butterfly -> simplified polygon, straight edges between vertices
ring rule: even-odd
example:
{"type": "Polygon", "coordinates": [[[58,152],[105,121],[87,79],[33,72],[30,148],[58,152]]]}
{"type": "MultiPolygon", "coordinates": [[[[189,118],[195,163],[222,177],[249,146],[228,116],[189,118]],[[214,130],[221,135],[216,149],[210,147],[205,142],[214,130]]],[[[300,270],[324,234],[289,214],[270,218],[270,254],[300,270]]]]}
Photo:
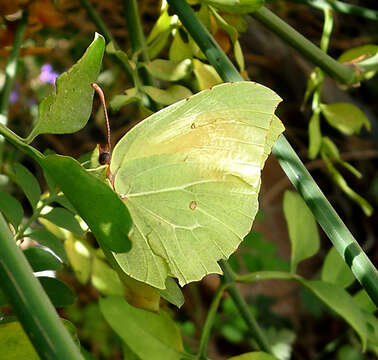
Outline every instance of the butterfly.
{"type": "Polygon", "coordinates": [[[114,189],[130,212],[134,226],[129,236],[133,246],[128,253],[114,253],[115,259],[126,274],[138,280],[163,290],[167,276],[177,278],[181,286],[200,279],[210,273],[222,273],[217,261],[228,258],[237,248],[251,227],[258,208],[258,196],[260,185],[261,171],[276,139],[284,130],[284,126],[274,113],[281,99],[275,92],[260,84],[245,81],[221,84],[200,92],[159,111],[139,123],[121,138],[112,152],[109,141],[108,149],[101,155],[103,163],[108,164],[108,177],[114,189]]]}

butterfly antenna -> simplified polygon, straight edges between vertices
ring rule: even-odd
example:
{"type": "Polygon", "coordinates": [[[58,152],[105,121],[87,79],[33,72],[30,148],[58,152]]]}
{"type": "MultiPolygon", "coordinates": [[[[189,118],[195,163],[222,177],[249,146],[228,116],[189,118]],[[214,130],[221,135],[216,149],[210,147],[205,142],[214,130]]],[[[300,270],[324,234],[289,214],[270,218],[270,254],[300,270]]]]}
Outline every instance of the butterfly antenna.
{"type": "Polygon", "coordinates": [[[111,149],[110,130],[110,124],[109,120],[106,106],[105,97],[103,91],[99,85],[95,83],[92,82],[90,85],[95,90],[99,97],[102,105],[103,107],[106,124],[107,134],[107,143],[109,155],[111,153],[111,149]]]}

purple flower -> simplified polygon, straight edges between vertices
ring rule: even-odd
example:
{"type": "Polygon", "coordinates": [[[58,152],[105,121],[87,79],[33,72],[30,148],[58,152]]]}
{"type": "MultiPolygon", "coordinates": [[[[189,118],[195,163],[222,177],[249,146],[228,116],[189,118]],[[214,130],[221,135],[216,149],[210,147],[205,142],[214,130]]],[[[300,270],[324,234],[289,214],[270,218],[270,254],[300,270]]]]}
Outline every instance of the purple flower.
{"type": "Polygon", "coordinates": [[[18,101],[19,97],[19,94],[17,90],[13,90],[12,92],[11,90],[10,99],[10,103],[13,104],[18,101]]]}
{"type": "Polygon", "coordinates": [[[41,68],[41,73],[39,76],[39,80],[44,83],[49,83],[53,85],[55,85],[56,78],[60,75],[57,72],[53,71],[51,64],[43,64],[41,68]]]}

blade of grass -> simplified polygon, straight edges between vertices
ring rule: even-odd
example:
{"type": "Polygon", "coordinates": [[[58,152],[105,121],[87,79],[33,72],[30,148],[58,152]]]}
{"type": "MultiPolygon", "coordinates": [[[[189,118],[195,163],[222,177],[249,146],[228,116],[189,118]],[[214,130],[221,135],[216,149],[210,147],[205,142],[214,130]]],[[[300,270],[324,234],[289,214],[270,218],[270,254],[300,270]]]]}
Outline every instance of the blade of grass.
{"type": "MultiPolygon", "coordinates": [[[[290,180],[297,189],[332,242],[340,254],[351,269],[355,276],[365,289],[375,304],[378,305],[378,273],[376,269],[330,204],[309,173],[291,146],[282,134],[276,142],[273,148],[273,152],[278,159],[281,166],[290,180]]],[[[220,48],[204,26],[199,21],[190,7],[185,1],[177,0],[168,0],[169,4],[179,17],[181,21],[208,59],[211,64],[217,71],[224,81],[239,81],[243,80],[239,73],[227,57],[220,48]]]]}
{"type": "Polygon", "coordinates": [[[67,331],[57,313],[36,277],[33,275],[33,271],[22,252],[17,246],[12,234],[1,213],[0,214],[0,284],[3,291],[8,298],[22,325],[41,359],[71,360],[84,360],[79,349],[75,344],[71,336],[67,331]]]}

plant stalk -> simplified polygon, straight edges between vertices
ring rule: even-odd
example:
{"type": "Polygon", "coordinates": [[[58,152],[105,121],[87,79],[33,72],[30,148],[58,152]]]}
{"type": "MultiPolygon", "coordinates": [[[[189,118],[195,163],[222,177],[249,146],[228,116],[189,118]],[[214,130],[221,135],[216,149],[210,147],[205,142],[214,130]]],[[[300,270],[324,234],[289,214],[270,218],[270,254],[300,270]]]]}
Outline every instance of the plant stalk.
{"type": "Polygon", "coordinates": [[[298,3],[303,3],[312,7],[323,10],[333,10],[345,14],[359,16],[367,18],[373,20],[378,20],[378,11],[371,9],[366,8],[336,0],[289,0],[298,3]]]}
{"type": "MultiPolygon", "coordinates": [[[[351,269],[355,276],[365,289],[375,304],[378,305],[378,273],[376,269],[330,204],[293,149],[286,139],[284,135],[280,135],[273,148],[273,153],[277,158],[282,168],[288,177],[305,201],[339,253],[351,269]]],[[[224,81],[242,81],[243,79],[227,57],[220,48],[204,26],[197,18],[191,8],[185,1],[177,0],[168,0],[169,4],[179,17],[181,21],[208,59],[211,64],[221,76],[224,81]]]]}
{"type": "Polygon", "coordinates": [[[205,323],[202,330],[198,354],[197,355],[197,360],[206,360],[207,358],[206,354],[211,333],[216,317],[217,311],[224,291],[228,285],[224,284],[219,286],[214,296],[207,315],[205,323]]]}
{"type": "Polygon", "coordinates": [[[224,260],[220,260],[219,263],[223,271],[225,280],[228,285],[227,290],[247,325],[251,334],[261,350],[266,352],[272,355],[272,350],[268,341],[264,333],[258,324],[256,320],[249,309],[248,305],[235,284],[236,277],[231,268],[229,264],[224,260]]]}
{"type": "Polygon", "coordinates": [[[348,85],[352,85],[359,82],[361,76],[359,72],[353,68],[349,66],[341,64],[328,55],[298,32],[284,21],[268,9],[263,7],[250,15],[272,31],[284,41],[289,44],[303,56],[314,64],[318,66],[328,74],[339,81],[348,85]]]}
{"type": "Polygon", "coordinates": [[[0,214],[0,284],[4,293],[8,298],[24,329],[41,359],[71,360],[83,360],[81,353],[63,324],[51,302],[36,277],[34,276],[33,271],[22,252],[17,246],[14,240],[11,232],[1,213],[0,214]]]}
{"type": "MultiPolygon", "coordinates": [[[[131,48],[133,54],[138,54],[144,63],[149,63],[150,61],[147,49],[147,46],[141,22],[139,13],[137,0],[122,0],[126,20],[126,24],[130,38],[131,48]]],[[[143,84],[151,86],[156,86],[152,77],[145,67],[141,67],[138,71],[143,84]]],[[[146,105],[154,111],[158,110],[157,104],[150,98],[146,94],[147,100],[147,104],[146,105]]]]}
{"type": "MultiPolygon", "coordinates": [[[[10,98],[11,91],[13,87],[14,81],[17,71],[18,60],[21,47],[24,36],[27,28],[28,12],[27,10],[24,10],[21,18],[15,33],[14,39],[10,54],[6,64],[5,73],[5,79],[3,87],[1,91],[0,98],[0,124],[7,126],[8,121],[8,113],[10,98]]],[[[0,135],[0,164],[2,163],[2,159],[4,143],[4,138],[0,135]]]]}

